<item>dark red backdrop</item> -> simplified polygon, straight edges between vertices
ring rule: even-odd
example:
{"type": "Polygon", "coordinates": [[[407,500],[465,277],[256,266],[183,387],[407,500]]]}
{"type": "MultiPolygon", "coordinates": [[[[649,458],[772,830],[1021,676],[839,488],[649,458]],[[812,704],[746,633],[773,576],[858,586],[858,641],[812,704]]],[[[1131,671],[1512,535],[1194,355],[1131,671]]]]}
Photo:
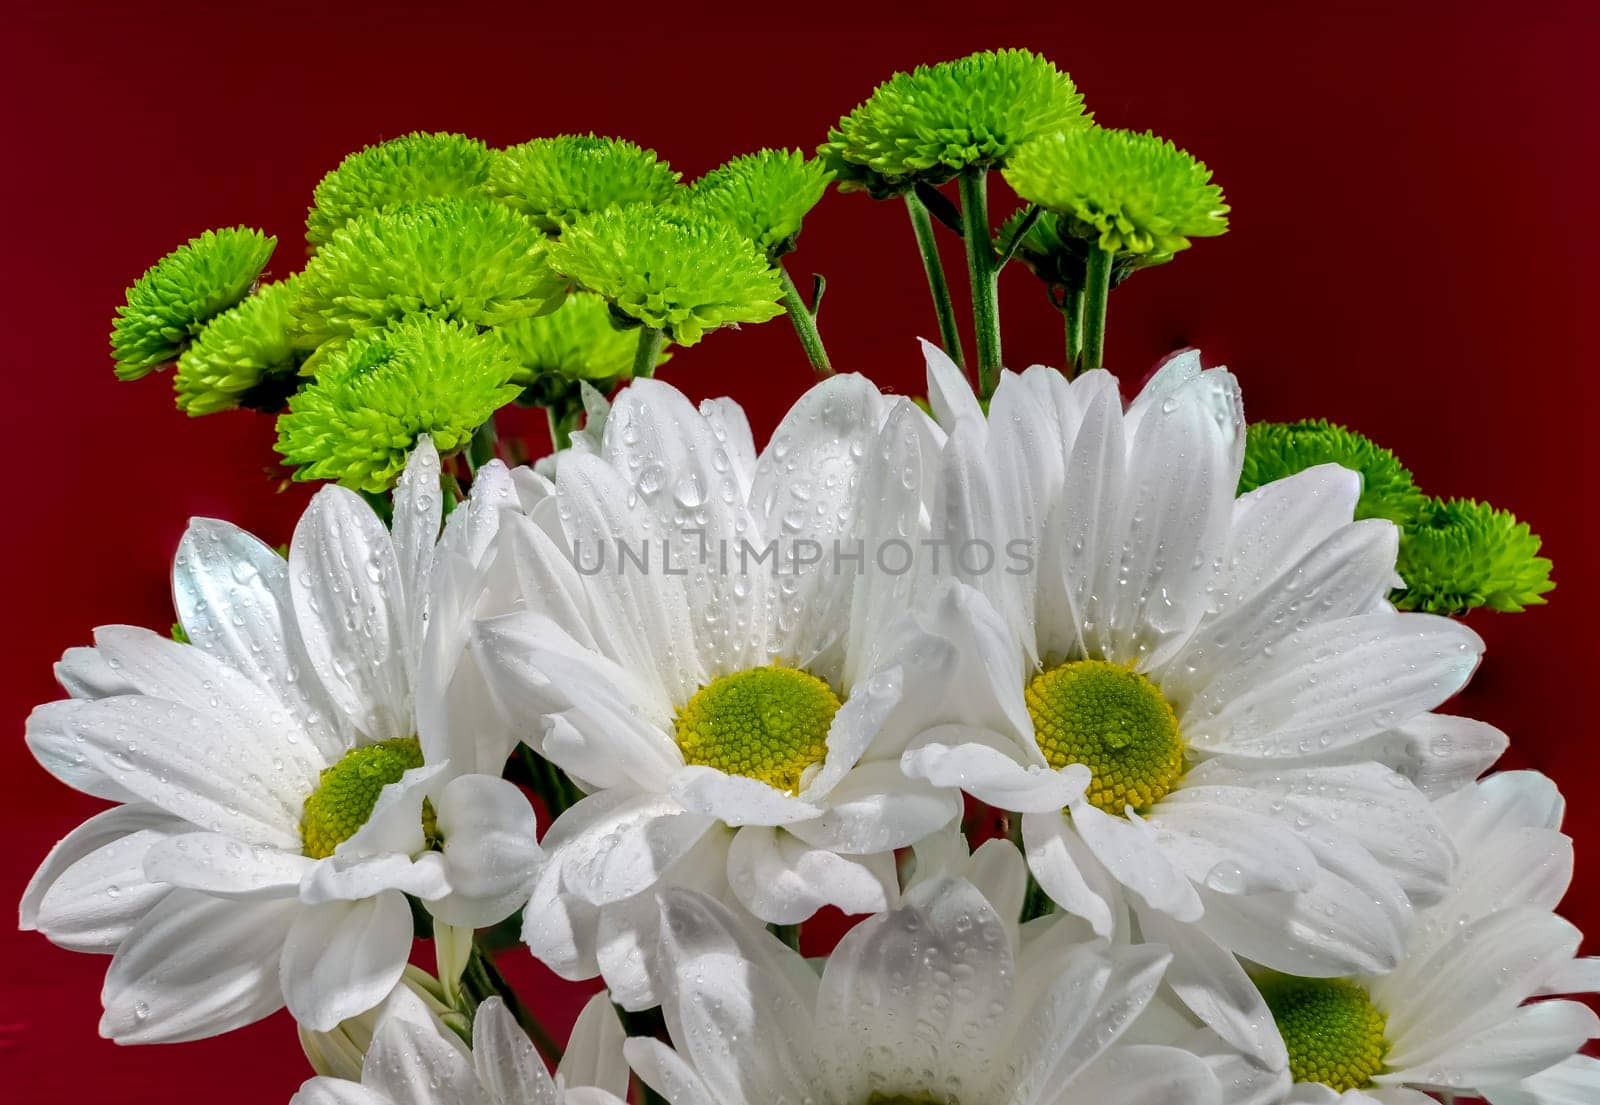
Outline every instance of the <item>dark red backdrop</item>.
{"type": "MultiPolygon", "coordinates": [[[[1588,860],[1567,909],[1582,926],[1600,926],[1600,809],[1582,793],[1596,765],[1591,627],[1600,615],[1600,587],[1591,582],[1594,370],[1583,338],[1596,290],[1594,20],[1575,5],[1275,3],[1048,4],[1029,16],[990,0],[961,22],[873,7],[754,6],[714,17],[663,4],[668,20],[645,25],[614,5],[392,5],[363,13],[339,2],[206,13],[198,5],[81,3],[50,12],[6,7],[0,75],[7,125],[1,282],[10,393],[0,412],[12,517],[3,551],[9,613],[0,751],[7,814],[0,901],[13,902],[48,845],[96,807],[39,771],[20,740],[26,711],[55,694],[49,664],[97,623],[168,624],[165,566],[190,514],[220,514],[281,542],[306,496],[269,489],[270,422],[239,414],[190,422],[174,411],[164,380],[116,384],[106,353],[107,322],[125,284],[174,244],[204,228],[243,222],[281,235],[278,271],[297,266],[301,221],[313,182],[353,147],[416,128],[464,130],[497,144],[569,129],[621,134],[652,146],[689,174],[757,145],[814,146],[829,123],[893,69],[1002,44],[1042,49],[1074,73],[1102,123],[1156,129],[1207,159],[1234,205],[1234,231],[1117,292],[1108,358],[1133,376],[1170,349],[1192,343],[1241,374],[1253,418],[1321,415],[1347,421],[1400,451],[1430,491],[1483,496],[1516,510],[1543,534],[1562,581],[1548,609],[1474,621],[1490,642],[1489,662],[1457,708],[1507,728],[1518,745],[1508,762],[1551,772],[1576,800],[1568,821],[1588,860]]],[[[0,924],[0,1099],[21,1102],[283,1102],[305,1073],[286,1017],[222,1039],[167,1049],[119,1049],[94,1037],[102,960],[64,953],[0,924]]],[[[934,329],[903,212],[856,196],[830,197],[810,219],[795,266],[825,272],[831,284],[821,322],[836,364],[905,391],[919,388],[916,336],[934,329]]],[[[669,378],[692,393],[736,395],[764,434],[809,377],[783,322],[711,339],[672,362],[669,378]]],[[[1008,359],[1017,366],[1057,357],[1060,328],[1028,277],[1012,271],[1003,286],[1008,359]]],[[[546,1001],[570,1012],[572,995],[551,988],[546,1001]]]]}

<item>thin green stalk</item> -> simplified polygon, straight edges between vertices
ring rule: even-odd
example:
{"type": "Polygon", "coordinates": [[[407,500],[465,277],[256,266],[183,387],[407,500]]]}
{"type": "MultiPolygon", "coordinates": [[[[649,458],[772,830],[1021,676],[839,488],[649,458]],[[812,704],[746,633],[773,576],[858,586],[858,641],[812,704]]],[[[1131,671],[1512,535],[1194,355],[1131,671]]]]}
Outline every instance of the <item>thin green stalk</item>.
{"type": "Polygon", "coordinates": [[[649,327],[641,327],[633,368],[633,378],[646,378],[652,376],[665,342],[663,331],[649,327]]]}
{"type": "Polygon", "coordinates": [[[1082,355],[1083,333],[1084,291],[1081,287],[1067,292],[1060,308],[1064,320],[1065,336],[1065,359],[1064,372],[1070,380],[1078,374],[1078,363],[1082,355]]]}
{"type": "Polygon", "coordinates": [[[816,324],[815,317],[807,306],[792,278],[780,260],[774,263],[783,287],[782,303],[790,318],[800,342],[818,378],[827,379],[835,374],[825,350],[816,324]]]}
{"type": "Polygon", "coordinates": [[[933,301],[940,333],[941,346],[958,366],[965,367],[965,359],[955,318],[953,303],[938,250],[931,219],[926,207],[913,191],[908,190],[903,196],[917,241],[933,301]]]}
{"type": "Polygon", "coordinates": [[[1091,248],[1088,255],[1086,283],[1083,296],[1082,349],[1076,369],[1081,372],[1103,367],[1106,318],[1113,254],[1098,248],[1091,248]]]}
{"type": "Polygon", "coordinates": [[[998,296],[998,268],[988,218],[986,187],[987,168],[967,168],[958,177],[974,319],[980,398],[986,400],[993,395],[998,385],[1002,358],[998,296]]]}
{"type": "Polygon", "coordinates": [[[800,949],[800,936],[801,926],[797,924],[784,925],[778,924],[769,925],[770,931],[789,948],[798,953],[800,949]]]}
{"type": "Polygon", "coordinates": [[[546,408],[547,419],[552,446],[552,452],[556,452],[570,447],[573,421],[570,417],[563,417],[558,414],[555,408],[546,408]]]}

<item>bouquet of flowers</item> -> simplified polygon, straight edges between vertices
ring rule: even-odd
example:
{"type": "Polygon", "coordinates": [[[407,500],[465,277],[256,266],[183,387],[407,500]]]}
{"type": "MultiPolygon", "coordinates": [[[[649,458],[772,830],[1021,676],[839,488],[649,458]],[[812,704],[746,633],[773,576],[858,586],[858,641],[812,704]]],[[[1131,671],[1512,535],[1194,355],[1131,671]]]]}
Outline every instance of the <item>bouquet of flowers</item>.
{"type": "Polygon", "coordinates": [[[1237,379],[1181,350],[1138,386],[1102,366],[1111,290],[1226,228],[1228,208],[1206,165],[1158,136],[1097,126],[1069,75],[1028,50],[1002,50],[894,74],[838,122],[815,153],[759,149],[688,183],[655,153],[618,138],[561,134],[498,150],[461,134],[416,133],[351,154],[314,189],[301,270],[265,276],[276,240],[249,227],[207,231],[160,260],[130,288],[110,338],[120,378],[172,369],[178,407],[195,416],[242,408],[277,418],[277,449],[292,479],[326,481],[282,548],[217,519],[193,519],[173,559],[171,630],[106,625],[55,669],[66,696],[32,712],[26,741],[54,777],[111,804],[52,850],[21,901],[20,924],[71,950],[108,955],[101,1032],[121,1044],[219,1035],[288,1007],[311,1069],[299,1105],[605,1105],[629,1098],[679,1105],[1357,1105],[1485,1097],[1497,1105],[1579,1105],[1600,1100],[1600,1063],[1579,1054],[1600,1023],[1578,995],[1600,989],[1600,967],[1555,909],[1573,874],[1560,793],[1541,774],[1490,770],[1508,739],[1488,724],[1438,711],[1475,671],[1485,645],[1456,615],[1542,604],[1551,570],[1528,526],[1485,502],[1430,498],[1390,450],[1327,421],[1247,424],[1237,379]],[[939,341],[925,343],[927,396],[897,397],[830,363],[818,323],[825,281],[793,278],[802,219],[832,188],[904,206],[928,281],[939,341]],[[783,315],[817,376],[761,450],[734,399],[692,404],[656,372],[691,372],[703,337],[783,315]],[[1023,264],[1064,327],[1060,367],[1004,368],[997,275],[1023,264]],[[563,1045],[539,1024],[540,995],[514,992],[500,966],[529,953],[567,980],[604,980],[563,1045]],[[937,239],[948,231],[965,249],[973,341],[964,349],[937,239]],[[552,455],[496,430],[496,411],[513,404],[547,411],[552,455]],[[1003,220],[989,201],[998,174],[1018,204],[1003,220]]]}

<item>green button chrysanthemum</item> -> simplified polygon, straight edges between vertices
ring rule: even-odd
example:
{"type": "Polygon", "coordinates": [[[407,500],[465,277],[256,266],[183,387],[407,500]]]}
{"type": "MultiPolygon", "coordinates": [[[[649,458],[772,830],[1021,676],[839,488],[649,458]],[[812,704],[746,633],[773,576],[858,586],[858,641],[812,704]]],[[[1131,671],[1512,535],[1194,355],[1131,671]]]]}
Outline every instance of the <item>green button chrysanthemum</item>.
{"type": "Polygon", "coordinates": [[[423,199],[482,194],[487,179],[491,153],[483,142],[462,135],[450,133],[414,133],[351,153],[316,186],[306,222],[306,239],[314,248],[327,242],[338,229],[358,217],[423,199]]]}
{"type": "Polygon", "coordinates": [[[1550,578],[1552,561],[1538,555],[1542,540],[1510,513],[1470,499],[1429,500],[1418,521],[1403,532],[1397,568],[1407,587],[1393,596],[1396,605],[1403,609],[1452,614],[1483,606],[1499,612],[1518,612],[1530,605],[1544,605],[1543,595],[1556,585],[1550,578]]]}
{"type": "Polygon", "coordinates": [[[1240,494],[1320,464],[1334,463],[1358,472],[1362,478],[1362,492],[1355,511],[1355,518],[1385,518],[1405,526],[1418,518],[1427,500],[1412,476],[1393,453],[1359,434],[1324,420],[1309,420],[1290,423],[1259,422],[1248,425],[1245,456],[1238,489],[1240,494]]]}
{"type": "Polygon", "coordinates": [[[135,380],[176,359],[208,321],[246,297],[261,274],[276,245],[276,239],[253,229],[241,227],[205,232],[158,261],[127,292],[125,304],[118,309],[110,340],[118,378],[135,380]]]}
{"type": "Polygon", "coordinates": [[[293,388],[293,377],[301,360],[293,342],[291,306],[296,293],[294,278],[261,287],[258,292],[212,320],[179,359],[174,379],[177,406],[193,417],[243,406],[276,411],[293,388]]]}
{"type": "Polygon", "coordinates": [[[707,331],[721,326],[762,322],[782,313],[780,278],[757,246],[723,221],[696,211],[634,205],[580,217],[550,247],[550,263],[555,270],[606,299],[616,313],[664,333],[674,344],[695,345],[707,331]]]}
{"type": "Polygon", "coordinates": [[[565,283],[549,268],[545,238],[525,218],[501,205],[485,199],[451,197],[412,204],[356,219],[338,231],[308,264],[298,281],[300,290],[293,308],[301,340],[310,347],[342,339],[412,313],[425,311],[487,327],[553,308],[565,294],[565,283]]]}
{"type": "Polygon", "coordinates": [[[1009,49],[985,52],[896,74],[877,88],[867,100],[840,120],[818,152],[825,166],[837,171],[842,190],[865,188],[877,196],[902,191],[918,181],[939,184],[967,167],[987,167],[1005,163],[1015,149],[1036,138],[1085,125],[1082,97],[1070,77],[1046,59],[1027,50],[1009,49]]]}
{"type": "Polygon", "coordinates": [[[507,347],[521,365],[512,382],[526,388],[542,380],[609,380],[630,374],[638,343],[637,332],[619,329],[604,298],[582,290],[572,295],[559,309],[549,314],[516,320],[493,329],[489,334],[507,347]]]}
{"type": "Polygon", "coordinates": [[[1095,127],[1082,127],[1040,138],[1015,150],[1003,174],[1020,197],[1063,216],[1063,230],[1076,236],[1095,240],[1099,248],[1112,254],[1137,256],[1143,264],[1159,263],[1189,246],[1189,238],[1221,235],[1227,228],[1227,207],[1206,166],[1170,142],[1151,134],[1095,127]]]}
{"type": "Polygon", "coordinates": [[[681,176],[653,152],[621,139],[600,137],[590,134],[540,138],[494,153],[488,181],[489,191],[529,218],[539,229],[554,235],[578,217],[620,205],[663,203],[673,196],[681,176]]]}
{"type": "Polygon", "coordinates": [[[822,199],[830,177],[827,169],[818,159],[807,160],[800,151],[765,149],[733,159],[695,181],[689,191],[689,206],[724,220],[774,258],[792,250],[806,214],[822,199]]]}
{"type": "Polygon", "coordinates": [[[381,492],[392,486],[421,434],[429,434],[442,454],[461,448],[496,409],[514,400],[519,390],[509,383],[519,366],[505,345],[466,323],[424,315],[412,315],[386,329],[356,337],[331,353],[320,365],[316,379],[290,400],[288,411],[278,419],[278,452],[296,468],[295,479],[330,479],[360,491],[381,492]]]}

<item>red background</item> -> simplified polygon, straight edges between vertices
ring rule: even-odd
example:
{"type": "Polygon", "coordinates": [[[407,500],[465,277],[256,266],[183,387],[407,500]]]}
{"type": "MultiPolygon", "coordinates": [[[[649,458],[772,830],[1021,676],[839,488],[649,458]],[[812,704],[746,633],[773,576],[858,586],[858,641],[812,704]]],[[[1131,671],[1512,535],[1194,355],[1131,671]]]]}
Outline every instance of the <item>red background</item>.
{"type": "MultiPolygon", "coordinates": [[[[751,5],[714,16],[663,4],[668,21],[649,25],[616,6],[393,5],[364,13],[339,2],[207,12],[196,4],[77,4],[48,11],[7,5],[0,79],[8,131],[0,290],[10,386],[0,439],[10,491],[0,757],[8,857],[0,864],[0,901],[13,902],[50,844],[96,807],[38,770],[20,740],[27,710],[56,694],[49,664],[99,623],[169,624],[165,569],[187,517],[227,516],[275,542],[286,539],[306,492],[273,493],[270,420],[242,414],[186,421],[162,379],[118,385],[105,350],[108,322],[126,284],[172,246],[205,228],[243,222],[281,235],[275,272],[296,268],[310,187],[350,149],[417,128],[465,130],[498,145],[571,129],[621,134],[653,147],[691,175],[757,145],[814,146],[830,123],[892,70],[996,45],[1030,45],[1071,69],[1102,123],[1158,130],[1209,161],[1234,207],[1233,230],[1113,296],[1108,361],[1136,379],[1158,355],[1190,343],[1240,373],[1252,418],[1322,415],[1347,422],[1396,449],[1432,493],[1478,495],[1515,510],[1543,535],[1561,584],[1547,609],[1473,621],[1490,643],[1488,662],[1456,708],[1503,726],[1517,744],[1507,763],[1546,769],[1575,799],[1568,824],[1587,858],[1600,843],[1600,809],[1581,790],[1596,764],[1590,627],[1600,615],[1600,589],[1583,574],[1591,564],[1594,370],[1582,339],[1596,291],[1594,20],[1576,5],[1187,3],[1049,6],[1029,16],[988,1],[960,21],[859,3],[832,9],[751,5]]],[[[0,924],[0,1099],[22,1102],[283,1102],[305,1073],[286,1016],[221,1039],[170,1048],[120,1049],[95,1037],[102,959],[66,953],[0,924]]],[[[830,196],[810,219],[793,268],[829,277],[821,324],[836,365],[900,390],[919,390],[918,336],[935,330],[904,213],[858,196],[830,196]]],[[[734,394],[763,435],[810,377],[791,332],[783,322],[714,337],[674,360],[665,375],[695,395],[734,394]]],[[[1029,276],[1011,270],[1003,283],[1008,362],[1056,361],[1060,327],[1029,276]]],[[[1600,926],[1600,883],[1589,860],[1566,906],[1580,926],[1600,926]]],[[[538,1000],[572,1009],[553,987],[538,1000]]]]}

